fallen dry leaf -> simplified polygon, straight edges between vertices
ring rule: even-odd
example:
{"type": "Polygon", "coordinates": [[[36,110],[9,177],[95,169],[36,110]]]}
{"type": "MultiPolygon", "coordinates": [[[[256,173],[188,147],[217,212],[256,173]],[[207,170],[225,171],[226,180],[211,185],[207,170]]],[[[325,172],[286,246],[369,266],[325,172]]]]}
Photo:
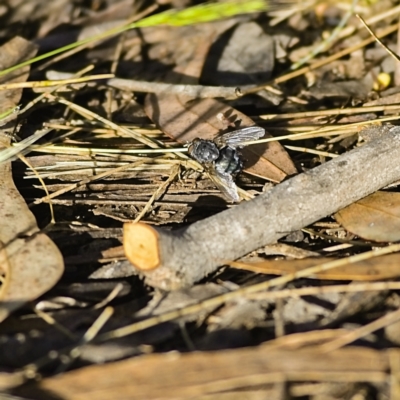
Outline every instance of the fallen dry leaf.
{"type": "MultiPolygon", "coordinates": [[[[333,269],[333,270],[322,271],[309,277],[313,278],[335,280],[347,280],[370,281],[396,278],[400,276],[400,254],[390,254],[381,257],[373,258],[333,269]]],[[[281,275],[295,273],[301,270],[320,264],[328,262],[333,260],[333,258],[323,257],[325,258],[311,258],[295,260],[268,260],[260,262],[250,263],[234,262],[228,263],[232,267],[264,274],[281,275]]]]}
{"type": "Polygon", "coordinates": [[[236,26],[219,37],[212,47],[206,61],[203,71],[203,75],[204,79],[208,84],[229,86],[255,84],[267,81],[270,77],[274,67],[275,61],[275,45],[272,36],[266,33],[260,25],[254,21],[250,21],[236,26]]]}
{"type": "MultiPolygon", "coordinates": [[[[63,273],[63,260],[59,251],[52,241],[44,234],[39,232],[35,218],[16,188],[13,181],[10,162],[0,163],[0,241],[1,245],[0,258],[0,272],[5,276],[0,291],[0,321],[4,320],[10,313],[27,302],[35,299],[48,290],[56,283],[63,273]]],[[[36,53],[36,46],[18,36],[0,48],[0,64],[2,68],[6,68],[31,57],[36,53]]],[[[4,111],[17,106],[23,89],[14,89],[0,92],[0,109],[4,111]]],[[[29,74],[29,67],[25,67],[1,79],[0,82],[25,82],[29,74]]],[[[3,134],[0,149],[8,148],[11,140],[3,134]]]]}
{"type": "Polygon", "coordinates": [[[400,240],[400,193],[395,193],[379,191],[341,210],[335,214],[335,218],[344,228],[360,237],[369,240],[380,242],[394,242],[400,240]]]}

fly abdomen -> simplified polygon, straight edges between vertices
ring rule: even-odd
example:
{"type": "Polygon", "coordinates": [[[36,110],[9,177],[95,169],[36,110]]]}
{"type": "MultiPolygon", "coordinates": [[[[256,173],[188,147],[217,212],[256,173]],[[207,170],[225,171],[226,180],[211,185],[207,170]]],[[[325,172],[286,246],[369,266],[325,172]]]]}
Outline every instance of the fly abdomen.
{"type": "Polygon", "coordinates": [[[215,168],[218,172],[233,175],[242,171],[243,163],[239,155],[238,151],[228,146],[225,146],[220,150],[218,159],[215,162],[215,168]]]}

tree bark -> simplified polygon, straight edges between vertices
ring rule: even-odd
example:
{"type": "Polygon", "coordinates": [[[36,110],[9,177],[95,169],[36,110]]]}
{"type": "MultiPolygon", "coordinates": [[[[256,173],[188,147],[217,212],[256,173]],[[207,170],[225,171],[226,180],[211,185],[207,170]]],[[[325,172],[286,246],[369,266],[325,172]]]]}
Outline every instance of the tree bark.
{"type": "Polygon", "coordinates": [[[228,261],[235,260],[260,247],[275,242],[282,237],[336,212],[346,206],[400,179],[400,127],[386,128],[384,135],[328,162],[279,184],[269,191],[248,202],[243,202],[235,207],[176,231],[168,231],[151,227],[144,224],[124,224],[124,246],[128,259],[145,276],[147,284],[166,290],[172,290],[192,285],[209,274],[228,261]],[[150,264],[145,260],[151,260],[150,264]]]}

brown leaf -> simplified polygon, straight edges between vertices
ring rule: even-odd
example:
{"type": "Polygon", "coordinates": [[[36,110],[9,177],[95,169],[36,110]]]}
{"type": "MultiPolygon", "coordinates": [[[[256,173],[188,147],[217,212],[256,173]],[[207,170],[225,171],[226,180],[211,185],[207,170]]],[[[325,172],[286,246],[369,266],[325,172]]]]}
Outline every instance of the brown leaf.
{"type": "MultiPolygon", "coordinates": [[[[373,258],[355,263],[350,264],[330,270],[320,272],[311,276],[313,278],[335,280],[348,280],[371,281],[396,278],[400,276],[400,254],[390,254],[384,256],[373,258]]],[[[228,264],[235,268],[252,271],[258,273],[280,275],[295,273],[301,270],[320,264],[332,261],[332,258],[325,257],[323,258],[311,258],[295,260],[268,260],[261,262],[251,263],[233,262],[228,264]]]]}
{"type": "Polygon", "coordinates": [[[343,209],[335,214],[336,220],[347,230],[365,239],[380,242],[394,242],[400,240],[400,193],[394,193],[379,191],[343,209]]]}
{"type": "MultiPolygon", "coordinates": [[[[11,312],[29,301],[35,299],[53,286],[58,280],[63,272],[63,260],[59,251],[52,241],[45,235],[39,232],[35,218],[20,195],[15,186],[12,178],[10,161],[0,164],[0,245],[0,272],[6,276],[0,289],[0,321],[4,320],[11,312]]],[[[6,68],[31,57],[36,53],[36,46],[18,36],[0,48],[0,61],[1,69],[6,68]]],[[[15,89],[0,92],[0,109],[5,110],[15,107],[20,99],[22,89],[15,89]]],[[[25,67],[1,78],[0,82],[25,82],[29,74],[29,67],[25,67]]],[[[0,144],[0,150],[8,147],[10,140],[4,135],[0,144]]]]}

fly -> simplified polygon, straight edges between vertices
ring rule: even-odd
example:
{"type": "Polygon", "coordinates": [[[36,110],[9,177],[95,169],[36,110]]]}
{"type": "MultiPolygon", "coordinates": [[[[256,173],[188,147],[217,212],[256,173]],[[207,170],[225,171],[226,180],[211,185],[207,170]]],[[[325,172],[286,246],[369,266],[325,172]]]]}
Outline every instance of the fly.
{"type": "Polygon", "coordinates": [[[238,202],[240,200],[234,178],[243,170],[243,161],[239,152],[237,149],[246,146],[246,142],[258,139],[265,135],[265,131],[262,127],[255,126],[243,128],[217,136],[214,140],[210,140],[198,138],[191,142],[188,150],[190,155],[197,161],[204,166],[210,178],[216,185],[230,202],[238,202]]]}

